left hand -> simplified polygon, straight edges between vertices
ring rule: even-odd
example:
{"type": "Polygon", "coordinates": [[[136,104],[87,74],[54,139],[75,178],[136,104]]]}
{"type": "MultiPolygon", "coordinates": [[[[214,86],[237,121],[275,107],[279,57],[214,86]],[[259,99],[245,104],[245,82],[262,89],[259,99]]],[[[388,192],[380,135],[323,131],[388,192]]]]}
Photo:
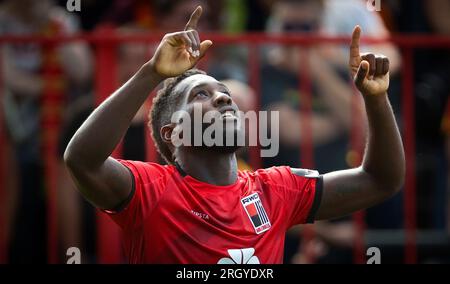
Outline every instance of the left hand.
{"type": "Polygon", "coordinates": [[[380,55],[375,55],[372,53],[368,53],[360,54],[360,42],[361,28],[357,25],[353,32],[351,45],[350,48],[350,54],[349,65],[354,82],[361,93],[365,96],[377,96],[386,94],[389,86],[389,60],[386,56],[380,55]]]}

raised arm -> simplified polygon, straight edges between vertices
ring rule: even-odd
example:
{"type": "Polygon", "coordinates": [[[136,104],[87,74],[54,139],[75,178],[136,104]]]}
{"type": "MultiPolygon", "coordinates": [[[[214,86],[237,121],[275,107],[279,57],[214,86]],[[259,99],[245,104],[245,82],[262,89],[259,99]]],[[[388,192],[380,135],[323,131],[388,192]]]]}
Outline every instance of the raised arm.
{"type": "Polygon", "coordinates": [[[200,43],[199,37],[196,29],[197,23],[202,13],[202,8],[198,7],[193,13],[184,31],[165,35],[151,60],[143,65],[132,78],[106,100],[92,113],[75,134],[68,145],[64,155],[65,162],[81,193],[92,203],[96,206],[103,209],[114,209],[120,206],[130,195],[132,188],[132,177],[128,170],[120,163],[110,156],[129,126],[136,113],[154,88],[166,78],[176,76],[193,67],[204,55],[206,51],[213,43],[208,40],[200,43]]]}
{"type": "Polygon", "coordinates": [[[316,220],[334,218],[346,215],[361,209],[367,208],[377,204],[399,191],[403,184],[405,172],[405,160],[402,142],[387,94],[389,83],[389,61],[385,56],[370,54],[360,54],[359,43],[361,31],[360,27],[356,27],[353,33],[350,49],[350,59],[349,66],[356,85],[364,99],[368,120],[369,130],[366,148],[362,164],[359,168],[328,173],[323,176],[323,194],[321,203],[316,216],[316,220]]]}

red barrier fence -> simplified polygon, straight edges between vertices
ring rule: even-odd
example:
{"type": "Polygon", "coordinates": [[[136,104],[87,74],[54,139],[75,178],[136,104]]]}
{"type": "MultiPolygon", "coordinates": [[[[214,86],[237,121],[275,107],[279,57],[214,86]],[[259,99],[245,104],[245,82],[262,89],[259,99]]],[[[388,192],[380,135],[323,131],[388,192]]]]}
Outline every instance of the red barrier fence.
{"type": "MultiPolygon", "coordinates": [[[[116,45],[107,41],[105,42],[99,42],[96,46],[96,69],[95,76],[96,97],[95,101],[97,105],[106,99],[109,95],[113,93],[118,86],[117,74],[116,49],[116,45]]],[[[120,263],[121,259],[121,250],[116,248],[120,248],[120,235],[119,228],[104,214],[97,212],[97,229],[98,233],[96,242],[98,255],[97,256],[98,262],[107,264],[120,263]]],[[[114,151],[113,156],[117,158],[121,157],[121,144],[114,151]]]]}
{"type": "Polygon", "coordinates": [[[413,60],[413,49],[405,49],[403,52],[403,67],[402,71],[403,75],[402,96],[402,112],[404,124],[403,132],[403,136],[406,159],[406,170],[404,200],[404,224],[406,232],[405,249],[405,259],[406,263],[417,263],[416,234],[416,196],[415,153],[415,101],[413,97],[414,93],[414,86],[413,69],[414,65],[413,60]]]}
{"type": "MultiPolygon", "coordinates": [[[[450,48],[450,38],[421,35],[393,36],[388,40],[401,48],[403,56],[402,75],[402,96],[403,136],[407,163],[406,180],[404,193],[404,221],[406,233],[405,246],[405,263],[417,263],[416,230],[416,211],[415,148],[415,130],[414,113],[413,48],[450,48]]],[[[100,103],[117,88],[116,71],[116,48],[119,43],[134,42],[157,43],[163,35],[117,35],[104,31],[100,33],[52,38],[36,36],[0,36],[0,44],[37,42],[47,47],[74,41],[83,41],[91,43],[96,51],[96,71],[95,84],[96,104],[100,103]]],[[[48,261],[53,263],[65,256],[58,256],[58,244],[56,204],[56,139],[61,120],[57,114],[58,102],[62,99],[53,97],[51,88],[42,101],[43,109],[50,109],[44,119],[45,144],[43,154],[47,189],[48,223],[48,261]]],[[[238,35],[205,34],[202,38],[210,38],[216,45],[243,44],[249,47],[249,61],[248,68],[250,84],[257,94],[261,94],[260,61],[260,46],[264,44],[281,44],[310,46],[321,43],[349,45],[350,39],[346,37],[301,36],[289,35],[246,34],[238,35]]],[[[121,251],[119,230],[109,219],[99,215],[97,221],[98,236],[97,241],[98,263],[117,263],[123,261],[121,251]]],[[[313,148],[311,119],[301,121],[301,130],[305,138],[300,146],[302,151],[302,166],[313,168],[313,148]]],[[[365,259],[364,222],[364,212],[357,212],[354,217],[357,234],[355,241],[355,263],[363,263],[365,259]]],[[[304,112],[312,114],[311,81],[308,66],[302,66],[306,72],[301,72],[299,79],[299,88],[302,94],[309,94],[307,98],[302,98],[302,107],[304,112]]],[[[364,144],[360,122],[357,120],[353,123],[350,146],[356,163],[360,162],[364,144]]],[[[5,191],[4,186],[7,175],[7,168],[4,164],[4,159],[0,159],[0,209],[4,212],[5,191]]],[[[255,146],[251,151],[250,164],[255,168],[259,168],[263,164],[255,146]]],[[[0,263],[5,263],[7,244],[2,230],[0,234],[0,263]]],[[[147,135],[147,157],[149,161],[156,161],[157,156],[149,135],[147,135]]],[[[0,154],[4,149],[5,133],[0,114],[0,154]]],[[[384,43],[386,40],[363,38],[362,43],[369,44],[384,43]]],[[[5,217],[3,214],[0,218],[0,229],[5,227],[5,217]]],[[[114,156],[120,156],[120,146],[114,156]]],[[[258,108],[262,105],[258,97],[258,108]]],[[[314,234],[310,231],[309,238],[314,234]]],[[[303,60],[303,65],[308,61],[303,60]]]]}
{"type": "MultiPolygon", "coordinates": [[[[6,230],[7,232],[6,226],[7,222],[6,221],[7,211],[6,206],[6,189],[5,191],[6,183],[6,171],[5,158],[6,154],[5,151],[6,135],[5,126],[3,122],[3,109],[1,100],[2,98],[2,94],[1,90],[4,88],[3,83],[3,68],[0,68],[0,264],[6,263],[7,259],[7,245],[6,230]]],[[[2,56],[0,56],[0,66],[3,66],[2,56]]]]}

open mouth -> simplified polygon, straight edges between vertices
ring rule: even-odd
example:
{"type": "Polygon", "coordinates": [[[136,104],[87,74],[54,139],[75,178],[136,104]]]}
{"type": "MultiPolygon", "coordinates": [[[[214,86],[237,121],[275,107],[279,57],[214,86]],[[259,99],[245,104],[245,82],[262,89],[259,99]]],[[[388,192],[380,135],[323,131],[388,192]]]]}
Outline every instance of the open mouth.
{"type": "Polygon", "coordinates": [[[224,112],[220,115],[221,119],[237,119],[237,117],[234,110],[228,110],[224,112]]]}
{"type": "Polygon", "coordinates": [[[219,110],[220,114],[220,119],[225,120],[237,120],[237,112],[234,108],[230,107],[226,107],[219,110]]]}

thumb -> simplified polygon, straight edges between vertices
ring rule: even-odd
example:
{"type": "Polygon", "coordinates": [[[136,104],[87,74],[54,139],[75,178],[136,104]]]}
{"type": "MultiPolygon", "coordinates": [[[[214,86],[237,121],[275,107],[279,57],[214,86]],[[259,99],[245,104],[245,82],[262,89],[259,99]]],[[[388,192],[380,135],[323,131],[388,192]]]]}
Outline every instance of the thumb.
{"type": "Polygon", "coordinates": [[[365,79],[368,74],[369,70],[369,62],[364,60],[360,63],[360,64],[359,68],[355,77],[355,82],[356,86],[361,86],[363,83],[365,79]]]}
{"type": "Polygon", "coordinates": [[[200,58],[204,57],[207,51],[213,44],[214,43],[210,40],[206,40],[202,42],[201,41],[200,48],[200,58]]]}

